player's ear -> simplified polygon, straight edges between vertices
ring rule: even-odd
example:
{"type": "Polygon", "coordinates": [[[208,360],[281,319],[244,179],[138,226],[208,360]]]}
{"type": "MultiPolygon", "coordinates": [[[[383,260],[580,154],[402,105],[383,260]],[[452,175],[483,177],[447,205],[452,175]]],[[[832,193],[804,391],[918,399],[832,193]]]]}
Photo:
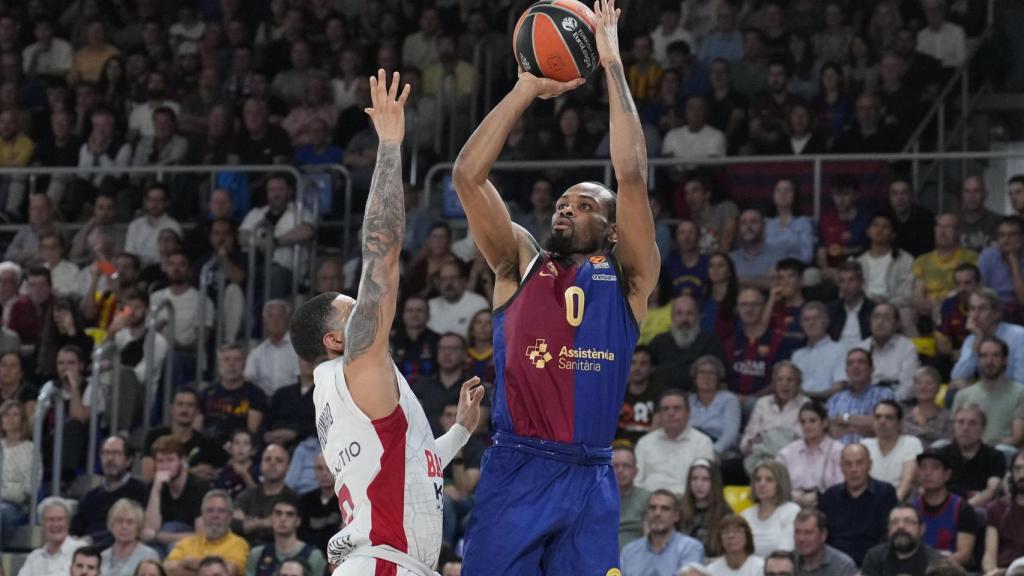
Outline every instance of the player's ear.
{"type": "Polygon", "coordinates": [[[617,223],[610,223],[608,229],[606,240],[609,245],[613,245],[617,244],[619,240],[617,228],[617,223]]]}
{"type": "Polygon", "coordinates": [[[344,335],[339,331],[329,331],[324,334],[322,341],[324,348],[339,354],[344,353],[344,335]]]}

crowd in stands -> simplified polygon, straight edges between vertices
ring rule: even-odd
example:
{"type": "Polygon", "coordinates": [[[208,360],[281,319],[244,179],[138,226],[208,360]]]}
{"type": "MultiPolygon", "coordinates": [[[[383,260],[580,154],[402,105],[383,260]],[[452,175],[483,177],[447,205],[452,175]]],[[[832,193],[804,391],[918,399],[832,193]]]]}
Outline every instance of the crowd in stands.
{"type": "MultiPolygon", "coordinates": [[[[414,85],[405,120],[420,172],[449,153],[437,146],[439,130],[460,139],[472,128],[465,113],[446,117],[443,108],[469,110],[487,78],[499,94],[515,80],[509,29],[529,0],[482,1],[158,0],[0,1],[0,167],[38,166],[40,177],[0,177],[0,219],[17,226],[0,268],[0,549],[14,550],[35,494],[43,544],[29,554],[19,574],[322,576],[328,569],[323,552],[345,517],[313,427],[312,366],[296,358],[287,335],[296,278],[315,276],[301,291],[355,293],[361,260],[325,258],[320,218],[344,215],[340,199],[314,215],[285,173],[148,174],[117,169],[191,164],[312,166],[342,163],[351,175],[358,212],[375,163],[376,138],[362,110],[368,103],[367,75],[381,65],[414,85]],[[172,390],[166,425],[141,433],[146,385],[172,390]],[[30,468],[38,448],[47,479],[55,450],[63,455],[61,489],[33,484],[30,468]],[[199,277],[206,264],[217,265],[225,283],[201,294],[199,277]],[[109,343],[123,371],[104,361],[93,374],[92,350],[109,343]],[[100,427],[96,462],[85,461],[93,415],[100,427]],[[255,241],[273,250],[252,269],[247,252],[255,241]],[[45,173],[60,166],[111,172],[45,173]],[[477,68],[480,51],[491,56],[492,71],[477,68]],[[73,482],[84,473],[96,473],[96,486],[73,482]],[[202,347],[212,359],[205,372],[197,365],[202,347]]],[[[965,177],[957,213],[933,214],[916,200],[916,184],[892,169],[878,198],[852,173],[828,179],[820,219],[805,216],[810,197],[796,176],[777,178],[759,203],[733,193],[721,173],[692,170],[704,158],[727,155],[890,152],[900,148],[980,30],[975,3],[905,0],[622,1],[628,80],[642,118],[650,155],[682,158],[651,193],[664,269],[632,361],[613,458],[621,499],[620,539],[623,575],[906,574],[1012,573],[1024,549],[1024,176],[993,193],[1010,196],[1013,215],[989,211],[984,177],[965,177]]],[[[403,300],[392,334],[392,356],[421,401],[436,435],[453,426],[461,382],[472,376],[495,382],[490,306],[493,277],[469,238],[461,238],[407,185],[403,300]]],[[[608,156],[606,92],[599,74],[566,98],[538,104],[515,128],[501,159],[583,159],[608,156]]],[[[458,575],[458,551],[490,438],[486,418],[445,474],[443,576],[458,575]]],[[[556,197],[588,169],[495,176],[516,221],[543,243],[556,197]]]]}

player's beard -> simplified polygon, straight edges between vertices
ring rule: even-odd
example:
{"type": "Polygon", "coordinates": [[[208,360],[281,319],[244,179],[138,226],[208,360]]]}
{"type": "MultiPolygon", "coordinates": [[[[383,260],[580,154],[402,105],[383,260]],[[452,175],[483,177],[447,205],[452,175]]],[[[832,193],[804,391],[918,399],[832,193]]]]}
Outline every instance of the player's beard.
{"type": "Polygon", "coordinates": [[[544,243],[544,249],[551,253],[562,256],[567,256],[573,253],[573,240],[575,236],[575,229],[570,229],[566,231],[560,230],[553,230],[544,243]]]}
{"type": "Polygon", "coordinates": [[[681,328],[672,327],[670,330],[673,338],[679,348],[685,348],[694,342],[699,334],[699,327],[681,328]]]}

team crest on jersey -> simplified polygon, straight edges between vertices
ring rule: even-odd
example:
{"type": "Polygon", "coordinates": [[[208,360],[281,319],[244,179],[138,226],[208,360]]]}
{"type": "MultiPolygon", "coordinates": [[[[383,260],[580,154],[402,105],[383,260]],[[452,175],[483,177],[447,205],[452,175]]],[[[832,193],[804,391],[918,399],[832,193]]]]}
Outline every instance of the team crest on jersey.
{"type": "Polygon", "coordinates": [[[543,369],[547,363],[552,359],[552,355],[548,352],[548,346],[546,340],[542,339],[537,339],[534,345],[527,348],[526,355],[532,364],[539,369],[543,369]]]}
{"type": "Polygon", "coordinates": [[[588,259],[594,269],[610,269],[610,264],[605,256],[592,256],[588,259]]]}
{"type": "Polygon", "coordinates": [[[333,423],[333,418],[331,412],[330,403],[325,403],[324,408],[319,417],[317,423],[317,432],[322,451],[326,451],[328,431],[333,423]]]}

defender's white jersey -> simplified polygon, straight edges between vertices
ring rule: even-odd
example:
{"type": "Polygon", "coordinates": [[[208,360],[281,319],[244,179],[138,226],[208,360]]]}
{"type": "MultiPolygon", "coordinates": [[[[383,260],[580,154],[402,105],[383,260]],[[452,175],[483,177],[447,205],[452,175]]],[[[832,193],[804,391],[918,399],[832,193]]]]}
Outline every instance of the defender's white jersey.
{"type": "Polygon", "coordinates": [[[398,369],[394,368],[399,390],[399,404],[391,415],[375,420],[369,419],[356,405],[347,386],[343,370],[343,358],[321,363],[314,371],[314,397],[318,436],[327,464],[332,470],[344,527],[330,540],[327,551],[328,561],[336,564],[356,547],[388,545],[417,559],[432,567],[439,556],[442,536],[443,471],[428,421],[416,397],[398,369]]]}

